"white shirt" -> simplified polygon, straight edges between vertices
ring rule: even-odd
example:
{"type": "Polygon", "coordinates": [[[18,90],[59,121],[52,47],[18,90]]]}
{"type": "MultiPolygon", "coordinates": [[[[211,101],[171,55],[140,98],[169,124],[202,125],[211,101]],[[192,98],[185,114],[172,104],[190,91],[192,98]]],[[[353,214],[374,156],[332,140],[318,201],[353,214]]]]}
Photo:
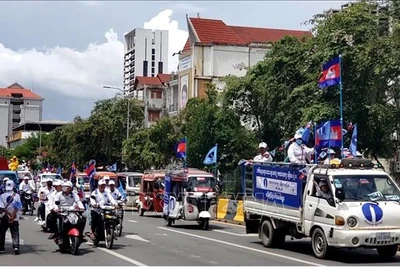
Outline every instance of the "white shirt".
{"type": "Polygon", "coordinates": [[[55,190],[52,186],[50,190],[49,190],[47,186],[43,187],[41,187],[39,191],[39,197],[42,202],[46,202],[50,194],[54,192],[55,190]]]}
{"type": "Polygon", "coordinates": [[[95,205],[98,204],[99,206],[103,206],[109,204],[115,205],[116,203],[116,201],[110,193],[110,192],[106,190],[102,193],[97,189],[92,192],[91,196],[95,196],[96,198],[96,202],[94,199],[90,198],[91,205],[95,205]]]}
{"type": "MultiPolygon", "coordinates": [[[[16,217],[14,221],[19,221],[21,215],[22,205],[21,200],[19,194],[15,194],[13,200],[8,206],[7,205],[8,201],[7,203],[7,198],[12,196],[15,193],[12,191],[7,191],[0,196],[0,208],[4,209],[6,206],[8,207],[7,208],[6,210],[10,213],[12,213],[17,209],[18,211],[16,215],[16,217]]],[[[8,215],[3,215],[6,216],[8,215]]]]}
{"type": "Polygon", "coordinates": [[[107,190],[107,188],[106,191],[108,191],[110,194],[114,199],[115,200],[117,200],[120,195],[122,197],[121,193],[116,189],[114,187],[114,191],[112,193],[110,189],[107,190]]]}
{"type": "Polygon", "coordinates": [[[254,157],[253,161],[258,162],[272,162],[273,160],[271,155],[267,152],[263,155],[260,154],[254,157]]]}
{"type": "Polygon", "coordinates": [[[306,164],[306,160],[307,158],[310,162],[311,160],[311,154],[314,153],[314,148],[309,148],[306,146],[302,144],[303,145],[298,145],[298,144],[294,142],[289,146],[288,151],[288,156],[291,163],[300,164],[306,164]]]}
{"type": "Polygon", "coordinates": [[[57,193],[62,192],[60,191],[58,192],[55,190],[49,194],[47,198],[48,198],[48,204],[50,208],[54,208],[55,204],[55,197],[57,193]]]}
{"type": "Polygon", "coordinates": [[[329,156],[324,160],[323,164],[325,165],[329,165],[332,160],[332,159],[329,158],[329,156]]]}
{"type": "Polygon", "coordinates": [[[22,182],[19,186],[19,190],[23,192],[32,191],[34,191],[34,186],[33,188],[29,182],[28,183],[22,182]]]}
{"type": "Polygon", "coordinates": [[[67,195],[62,191],[56,193],[54,199],[54,204],[57,200],[58,201],[61,203],[58,205],[53,204],[55,205],[53,206],[56,210],[58,207],[58,206],[63,207],[71,207],[77,204],[80,209],[84,209],[84,207],[78,196],[78,195],[71,191],[69,195],[67,195]]]}

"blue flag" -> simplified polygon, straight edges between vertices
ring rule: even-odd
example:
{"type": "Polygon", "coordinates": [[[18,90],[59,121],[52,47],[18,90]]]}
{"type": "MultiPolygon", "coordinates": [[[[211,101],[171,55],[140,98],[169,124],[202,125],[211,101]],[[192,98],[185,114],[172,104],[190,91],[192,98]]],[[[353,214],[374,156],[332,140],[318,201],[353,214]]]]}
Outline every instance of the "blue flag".
{"type": "Polygon", "coordinates": [[[203,162],[205,165],[216,164],[217,160],[217,149],[218,145],[215,145],[214,147],[210,149],[205,158],[203,162]]]}
{"type": "Polygon", "coordinates": [[[358,140],[357,133],[357,125],[355,125],[353,129],[353,132],[350,145],[349,148],[350,151],[353,156],[356,157],[357,155],[357,138],[358,140]]]}
{"type": "Polygon", "coordinates": [[[111,172],[116,172],[117,170],[117,163],[115,163],[111,166],[109,166],[108,165],[107,170],[111,172]]]}
{"type": "Polygon", "coordinates": [[[118,190],[122,196],[122,199],[126,199],[127,194],[126,193],[126,192],[123,188],[122,183],[123,182],[119,181],[119,185],[118,190]]]}

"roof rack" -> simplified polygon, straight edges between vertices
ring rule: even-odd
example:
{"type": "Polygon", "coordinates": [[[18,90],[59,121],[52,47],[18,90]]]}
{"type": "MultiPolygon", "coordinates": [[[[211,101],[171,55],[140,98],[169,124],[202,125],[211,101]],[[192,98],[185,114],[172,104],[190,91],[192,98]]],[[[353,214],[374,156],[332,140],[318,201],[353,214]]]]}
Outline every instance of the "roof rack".
{"type": "Polygon", "coordinates": [[[380,164],[375,164],[369,159],[360,158],[357,158],[353,159],[342,159],[339,164],[333,164],[329,165],[323,164],[318,164],[317,167],[319,171],[320,174],[322,170],[325,170],[325,174],[327,174],[328,170],[331,169],[368,169],[381,168],[380,164]]]}

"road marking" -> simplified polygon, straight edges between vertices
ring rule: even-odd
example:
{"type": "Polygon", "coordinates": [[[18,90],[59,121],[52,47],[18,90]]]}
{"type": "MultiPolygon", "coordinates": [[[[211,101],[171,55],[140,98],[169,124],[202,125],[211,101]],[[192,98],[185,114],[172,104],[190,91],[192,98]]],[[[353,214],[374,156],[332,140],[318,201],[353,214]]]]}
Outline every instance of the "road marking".
{"type": "Polygon", "coordinates": [[[149,242],[149,241],[137,235],[127,235],[123,237],[127,238],[137,240],[145,242],[149,242]]]}
{"type": "Polygon", "coordinates": [[[255,252],[280,258],[287,260],[288,260],[301,263],[308,265],[326,267],[328,266],[326,266],[309,261],[298,259],[292,257],[279,254],[271,252],[261,250],[248,247],[232,243],[219,240],[202,236],[197,235],[167,228],[163,227],[157,227],[160,229],[173,232],[180,234],[194,237],[200,239],[202,239],[219,243],[233,247],[235,247],[255,252]]]}
{"type": "Polygon", "coordinates": [[[167,236],[167,234],[163,233],[155,233],[155,235],[160,236],[167,236]]]}
{"type": "Polygon", "coordinates": [[[137,266],[148,266],[140,262],[130,258],[118,253],[108,249],[100,247],[98,247],[96,248],[102,251],[110,254],[116,257],[126,261],[133,264],[137,266]]]}
{"type": "Polygon", "coordinates": [[[129,222],[136,223],[138,222],[134,220],[129,220],[129,222]]]}
{"type": "Polygon", "coordinates": [[[258,236],[258,234],[241,234],[229,232],[228,231],[218,230],[212,229],[212,231],[222,233],[236,236],[247,237],[251,237],[258,236]]]}

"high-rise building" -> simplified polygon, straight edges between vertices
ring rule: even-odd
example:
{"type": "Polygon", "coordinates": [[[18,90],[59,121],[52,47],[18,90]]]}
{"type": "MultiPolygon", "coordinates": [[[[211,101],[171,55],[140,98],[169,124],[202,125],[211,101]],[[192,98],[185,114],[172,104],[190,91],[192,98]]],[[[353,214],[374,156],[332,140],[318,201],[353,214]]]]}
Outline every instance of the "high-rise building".
{"type": "Polygon", "coordinates": [[[42,121],[42,103],[44,99],[30,90],[23,87],[17,83],[15,83],[5,88],[0,88],[0,145],[6,148],[7,144],[6,136],[12,135],[13,128],[30,121],[42,121]]]}
{"type": "Polygon", "coordinates": [[[135,79],[136,76],[151,77],[155,77],[159,74],[164,74],[168,73],[168,30],[154,30],[137,28],[126,34],[125,35],[125,46],[124,69],[124,89],[129,91],[133,90],[135,79]]]}

